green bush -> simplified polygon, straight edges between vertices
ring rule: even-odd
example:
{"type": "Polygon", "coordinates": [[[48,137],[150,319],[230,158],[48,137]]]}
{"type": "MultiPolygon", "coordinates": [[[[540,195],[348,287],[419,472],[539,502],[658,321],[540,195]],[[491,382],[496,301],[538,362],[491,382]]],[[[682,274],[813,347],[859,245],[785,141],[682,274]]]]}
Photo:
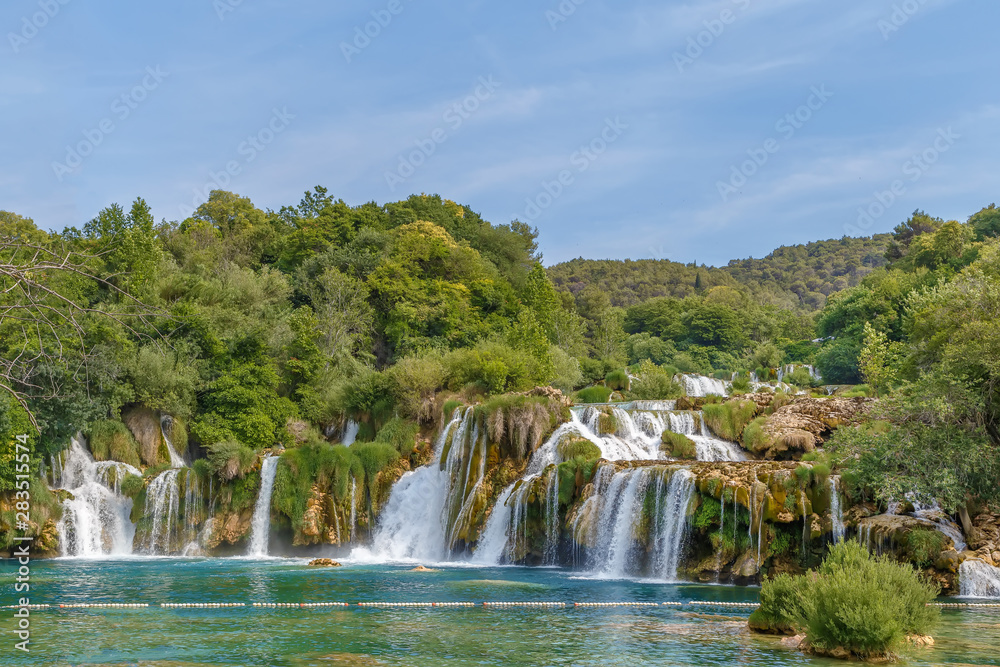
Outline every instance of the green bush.
{"type": "Polygon", "coordinates": [[[629,387],[629,378],[628,373],[624,370],[614,370],[605,375],[605,380],[606,386],[615,391],[626,391],[629,387]]]}
{"type": "Polygon", "coordinates": [[[832,547],[816,574],[793,577],[783,575],[762,583],[760,608],[749,619],[750,628],[760,631],[797,631],[805,628],[807,639],[812,646],[828,651],[841,647],[861,659],[893,658],[907,635],[926,635],[932,631],[939,617],[939,608],[927,606],[938,595],[938,589],[924,581],[912,566],[895,562],[884,556],[874,556],[856,541],[852,540],[832,547]]]}
{"type": "Polygon", "coordinates": [[[709,404],[704,405],[704,418],[707,425],[717,436],[732,442],[738,442],[746,426],[753,420],[757,410],[757,406],[755,402],[747,400],[731,400],[723,403],[709,404]]]}
{"type": "Polygon", "coordinates": [[[914,530],[907,533],[904,541],[908,560],[918,567],[926,567],[932,564],[944,548],[945,536],[937,530],[931,529],[924,529],[920,530],[914,530]]]}
{"type": "Polygon", "coordinates": [[[243,478],[253,466],[256,460],[256,454],[252,449],[241,443],[233,440],[221,441],[208,446],[207,458],[214,474],[224,481],[228,481],[237,478],[243,478]]]}
{"type": "Polygon", "coordinates": [[[813,379],[808,370],[804,367],[795,367],[793,372],[783,377],[784,382],[798,387],[807,388],[813,386],[813,379]]]}
{"type": "Polygon", "coordinates": [[[131,432],[121,421],[103,420],[94,423],[91,427],[88,441],[92,453],[96,461],[119,461],[138,468],[142,465],[139,453],[139,446],[131,432]]]}
{"type": "Polygon", "coordinates": [[[674,381],[674,374],[673,369],[667,369],[657,366],[647,359],[642,361],[636,369],[636,376],[631,383],[629,394],[631,398],[643,400],[656,400],[675,399],[684,395],[683,385],[674,381]]]}
{"type": "Polygon", "coordinates": [[[567,461],[577,458],[581,458],[585,460],[599,459],[602,455],[599,447],[589,440],[580,437],[570,436],[561,439],[557,446],[557,451],[560,457],[563,461],[567,461]]]}
{"type": "Polygon", "coordinates": [[[679,459],[694,460],[697,458],[696,444],[693,440],[682,434],[675,433],[670,431],[664,431],[661,437],[662,445],[660,449],[669,456],[679,459]]]}
{"type": "Polygon", "coordinates": [[[745,449],[754,452],[759,452],[767,449],[771,446],[772,442],[771,438],[764,432],[763,427],[766,422],[767,417],[761,416],[751,421],[744,429],[741,437],[741,441],[745,449]]]}
{"type": "Polygon", "coordinates": [[[121,492],[124,496],[135,499],[138,494],[144,489],[144,480],[142,476],[128,474],[121,482],[120,486],[121,492]]]}
{"type": "Polygon", "coordinates": [[[721,502],[710,496],[701,496],[699,505],[689,520],[691,525],[696,529],[703,530],[711,526],[719,523],[721,518],[721,502]]]}
{"type": "Polygon", "coordinates": [[[388,444],[394,447],[401,455],[408,456],[414,451],[419,430],[418,424],[397,417],[387,422],[377,433],[375,442],[388,444]]]}
{"type": "Polygon", "coordinates": [[[585,388],[576,393],[576,403],[607,403],[611,395],[612,391],[610,388],[599,385],[585,388]]]}
{"type": "Polygon", "coordinates": [[[445,402],[442,410],[443,422],[445,424],[452,419],[455,410],[465,405],[462,400],[450,399],[445,402]]]}
{"type": "Polygon", "coordinates": [[[786,574],[779,574],[775,577],[761,581],[759,607],[750,615],[749,626],[756,631],[777,634],[785,633],[792,634],[805,629],[812,607],[812,599],[810,585],[814,578],[810,575],[794,576],[786,574]]]}

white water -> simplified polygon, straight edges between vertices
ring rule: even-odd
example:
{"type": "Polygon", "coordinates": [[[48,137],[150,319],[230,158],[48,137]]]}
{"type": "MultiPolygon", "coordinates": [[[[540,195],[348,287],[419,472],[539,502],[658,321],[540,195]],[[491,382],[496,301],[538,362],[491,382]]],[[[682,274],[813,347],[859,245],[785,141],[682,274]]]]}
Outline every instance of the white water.
{"type": "Polygon", "coordinates": [[[179,513],[179,480],[180,468],[173,468],[160,474],[148,484],[146,498],[146,515],[151,515],[151,525],[144,551],[149,554],[161,553],[166,554],[171,553],[176,536],[176,526],[179,513]]]}
{"type": "Polygon", "coordinates": [[[969,559],[960,564],[959,573],[960,596],[965,597],[994,598],[1000,598],[1000,568],[993,567],[980,560],[969,559]]]}
{"type": "Polygon", "coordinates": [[[345,427],[341,442],[344,446],[349,447],[355,442],[360,427],[359,423],[352,419],[348,421],[345,427]]]}
{"type": "Polygon", "coordinates": [[[172,423],[172,418],[168,415],[162,415],[160,420],[161,432],[164,441],[167,446],[170,458],[170,464],[172,468],[180,468],[185,466],[184,458],[176,452],[168,435],[168,431],[172,423]]]}
{"type": "Polygon", "coordinates": [[[936,501],[929,505],[925,505],[913,500],[913,494],[907,494],[907,498],[913,502],[914,507],[913,516],[931,521],[935,523],[935,528],[953,541],[956,551],[960,552],[966,549],[967,545],[964,539],[964,535],[961,530],[940,507],[936,501]]]}
{"type": "Polygon", "coordinates": [[[252,519],[251,537],[247,553],[248,556],[257,557],[264,557],[268,555],[268,544],[270,529],[271,500],[279,456],[269,456],[264,459],[261,469],[261,486],[252,519]]]}
{"type": "Polygon", "coordinates": [[[730,383],[717,379],[695,374],[683,374],[682,378],[685,389],[686,395],[690,397],[704,397],[710,394],[724,396],[728,396],[730,383]]]}
{"type": "Polygon", "coordinates": [[[131,554],[135,528],[130,519],[132,500],[120,494],[120,483],[126,474],[141,475],[140,471],[127,464],[113,461],[95,462],[78,436],[71,439],[71,446],[58,466],[54,467],[53,474],[59,473],[58,486],[72,493],[75,498],[63,502],[63,515],[57,525],[62,556],[93,557],[131,554]]]}
{"type": "Polygon", "coordinates": [[[351,555],[362,560],[395,561],[415,559],[437,563],[446,557],[446,513],[454,468],[460,463],[464,439],[473,419],[473,410],[458,408],[447,425],[442,429],[434,448],[434,456],[430,464],[404,474],[393,487],[388,501],[380,516],[370,549],[359,547],[351,555]],[[441,458],[450,435],[452,444],[443,466],[441,458]]]}
{"type": "Polygon", "coordinates": [[[687,512],[695,491],[695,477],[688,469],[678,469],[671,474],[665,493],[662,489],[662,476],[658,480],[656,491],[656,522],[654,526],[654,542],[655,548],[652,569],[653,576],[668,581],[676,581],[678,567],[682,558],[683,542],[687,528],[687,512]]]}
{"type": "Polygon", "coordinates": [[[558,555],[558,549],[560,534],[559,509],[559,477],[557,468],[553,468],[550,473],[546,493],[545,503],[546,521],[546,548],[544,560],[544,564],[556,564],[558,555]]]}
{"type": "MultiPolygon", "coordinates": [[[[845,536],[845,530],[838,487],[839,483],[839,477],[835,476],[829,476],[830,496],[830,510],[832,526],[832,535],[834,543],[839,543],[843,541],[845,536]]],[[[803,514],[805,514],[805,510],[803,506],[803,514]]]]}

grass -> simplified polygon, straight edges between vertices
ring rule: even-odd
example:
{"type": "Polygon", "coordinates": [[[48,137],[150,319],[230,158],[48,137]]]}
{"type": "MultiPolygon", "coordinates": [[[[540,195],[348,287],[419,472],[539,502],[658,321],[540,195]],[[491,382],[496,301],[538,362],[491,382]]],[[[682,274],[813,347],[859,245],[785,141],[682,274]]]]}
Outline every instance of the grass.
{"type": "Polygon", "coordinates": [[[705,421],[707,425],[717,436],[732,442],[737,442],[748,424],[754,419],[758,408],[754,401],[744,400],[731,400],[723,403],[706,404],[703,408],[705,421]]]}
{"type": "Polygon", "coordinates": [[[692,460],[697,458],[696,446],[694,441],[682,434],[675,433],[670,431],[664,431],[661,437],[662,445],[660,449],[673,458],[681,459],[692,460]]]}
{"type": "Polygon", "coordinates": [[[103,420],[93,424],[88,435],[88,442],[92,453],[96,461],[119,461],[140,469],[142,464],[139,451],[139,446],[131,432],[121,421],[103,420]]]}
{"type": "Polygon", "coordinates": [[[585,388],[577,392],[575,399],[577,403],[607,403],[612,393],[612,389],[598,385],[585,388]]]}

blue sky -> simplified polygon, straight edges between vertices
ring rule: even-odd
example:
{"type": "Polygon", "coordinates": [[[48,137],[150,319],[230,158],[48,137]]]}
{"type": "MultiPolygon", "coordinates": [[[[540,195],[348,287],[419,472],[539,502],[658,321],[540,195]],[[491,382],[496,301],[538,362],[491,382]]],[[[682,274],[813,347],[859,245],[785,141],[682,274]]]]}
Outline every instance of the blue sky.
{"type": "Polygon", "coordinates": [[[414,192],[437,193],[468,205],[496,224],[517,217],[538,227],[546,264],[581,256],[593,258],[658,258],[714,264],[767,253],[779,245],[887,231],[919,207],[936,216],[961,219],[999,198],[996,153],[1000,133],[999,44],[995,37],[1000,4],[953,0],[719,0],[689,3],[582,0],[429,3],[418,0],[374,0],[346,3],[245,0],[174,0],[168,3],[88,3],[81,0],[7,0],[0,11],[0,116],[4,133],[0,161],[0,208],[17,212],[52,230],[84,223],[106,205],[145,197],[158,219],[179,220],[216,184],[248,196],[262,209],[295,203],[317,183],[351,203],[398,200],[414,192]]]}

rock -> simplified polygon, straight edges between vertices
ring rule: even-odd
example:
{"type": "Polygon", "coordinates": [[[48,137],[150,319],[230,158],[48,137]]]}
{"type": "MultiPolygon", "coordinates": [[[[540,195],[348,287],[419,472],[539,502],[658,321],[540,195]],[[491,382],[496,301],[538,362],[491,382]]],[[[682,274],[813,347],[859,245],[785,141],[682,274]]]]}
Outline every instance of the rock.
{"type": "Polygon", "coordinates": [[[144,407],[137,407],[124,412],[122,416],[122,420],[126,426],[132,433],[139,446],[140,455],[145,465],[154,466],[161,463],[160,448],[163,441],[159,413],[144,407]]]}
{"type": "Polygon", "coordinates": [[[905,641],[914,646],[925,647],[935,646],[935,641],[932,636],[924,635],[908,635],[905,641]]]}
{"type": "Polygon", "coordinates": [[[799,649],[801,645],[805,642],[806,637],[804,634],[800,634],[788,637],[785,637],[780,640],[780,645],[787,648],[794,649],[799,649]]]}
{"type": "Polygon", "coordinates": [[[415,572],[436,572],[439,570],[428,568],[422,565],[419,565],[409,570],[415,572]]]}
{"type": "Polygon", "coordinates": [[[553,400],[557,401],[566,406],[570,406],[574,403],[571,398],[564,395],[559,389],[549,386],[539,386],[523,393],[523,395],[530,396],[543,396],[553,400]]]}
{"type": "Polygon", "coordinates": [[[821,445],[832,430],[840,426],[857,423],[867,409],[871,399],[862,398],[848,399],[833,397],[800,397],[779,408],[765,420],[763,427],[763,439],[756,444],[756,451],[768,459],[795,459],[821,445]]]}
{"type": "Polygon", "coordinates": [[[951,572],[957,572],[959,566],[963,560],[954,548],[942,551],[935,560],[934,567],[939,570],[943,570],[951,572]]]}
{"type": "Polygon", "coordinates": [[[341,563],[332,560],[328,558],[317,558],[309,562],[307,566],[316,567],[342,567],[341,563]]]}
{"type": "Polygon", "coordinates": [[[748,549],[745,553],[736,560],[732,567],[732,571],[734,575],[746,578],[756,577],[760,569],[756,559],[756,549],[748,549]]]}

